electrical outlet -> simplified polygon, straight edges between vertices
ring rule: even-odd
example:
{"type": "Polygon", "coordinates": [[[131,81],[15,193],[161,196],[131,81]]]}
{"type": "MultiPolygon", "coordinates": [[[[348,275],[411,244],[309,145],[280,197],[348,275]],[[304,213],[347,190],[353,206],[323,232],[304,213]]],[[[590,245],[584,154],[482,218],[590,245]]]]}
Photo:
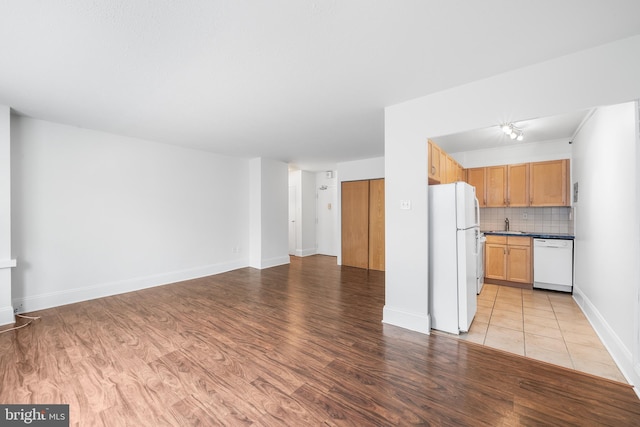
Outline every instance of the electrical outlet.
{"type": "Polygon", "coordinates": [[[522,215],[522,219],[525,220],[529,219],[528,218],[528,217],[527,213],[523,213],[522,215]]]}
{"type": "Polygon", "coordinates": [[[14,314],[18,314],[16,313],[21,312],[23,311],[23,305],[21,302],[20,304],[14,307],[14,314]]]}

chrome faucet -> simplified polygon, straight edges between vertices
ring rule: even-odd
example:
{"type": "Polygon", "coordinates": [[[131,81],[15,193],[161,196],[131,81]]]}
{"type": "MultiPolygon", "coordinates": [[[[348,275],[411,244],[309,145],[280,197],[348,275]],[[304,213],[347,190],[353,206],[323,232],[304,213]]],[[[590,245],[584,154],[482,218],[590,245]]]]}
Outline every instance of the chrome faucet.
{"type": "Polygon", "coordinates": [[[505,218],[505,231],[509,231],[510,224],[509,223],[509,219],[507,218],[505,218]]]}

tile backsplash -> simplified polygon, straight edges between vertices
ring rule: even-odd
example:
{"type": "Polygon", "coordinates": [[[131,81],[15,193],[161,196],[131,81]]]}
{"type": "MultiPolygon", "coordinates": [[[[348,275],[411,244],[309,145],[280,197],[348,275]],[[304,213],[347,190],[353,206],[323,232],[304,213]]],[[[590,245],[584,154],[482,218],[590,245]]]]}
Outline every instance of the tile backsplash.
{"type": "Polygon", "coordinates": [[[527,208],[480,208],[480,215],[481,231],[496,231],[505,229],[505,218],[509,218],[510,230],[515,231],[519,231],[549,233],[574,233],[574,226],[572,212],[572,208],[568,207],[554,207],[550,208],[544,207],[531,207],[527,208]]]}

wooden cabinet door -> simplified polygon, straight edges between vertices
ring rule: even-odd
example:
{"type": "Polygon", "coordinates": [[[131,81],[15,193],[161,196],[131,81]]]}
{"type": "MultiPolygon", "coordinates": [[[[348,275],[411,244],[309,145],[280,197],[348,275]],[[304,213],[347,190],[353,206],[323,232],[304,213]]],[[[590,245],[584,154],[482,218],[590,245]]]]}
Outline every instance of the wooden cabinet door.
{"type": "Polygon", "coordinates": [[[435,181],[440,184],[441,181],[441,170],[443,165],[441,165],[441,150],[436,144],[431,141],[428,141],[428,152],[429,158],[428,162],[429,166],[429,179],[435,181]]]}
{"type": "Polygon", "coordinates": [[[448,156],[446,156],[447,161],[446,166],[446,172],[447,176],[446,179],[446,183],[451,183],[456,182],[457,178],[457,165],[456,161],[452,158],[448,156]]]}
{"type": "Polygon", "coordinates": [[[568,191],[569,183],[569,160],[565,159],[563,160],[531,163],[530,168],[530,206],[570,206],[568,191]]]}
{"type": "Polygon", "coordinates": [[[383,271],[385,270],[385,202],[384,179],[378,179],[369,181],[369,256],[368,265],[369,269],[383,271]]]}
{"type": "Polygon", "coordinates": [[[433,166],[433,143],[429,140],[428,143],[427,158],[428,178],[430,183],[435,174],[435,170],[433,166]]]}
{"type": "Polygon", "coordinates": [[[486,242],[485,250],[486,248],[485,257],[485,277],[493,279],[506,280],[507,275],[506,271],[507,267],[506,245],[486,242]]]}
{"type": "Polygon", "coordinates": [[[524,207],[529,206],[529,163],[524,164],[508,165],[507,170],[508,183],[507,188],[507,206],[512,207],[524,207]]]}
{"type": "Polygon", "coordinates": [[[485,168],[472,168],[467,170],[467,178],[466,182],[471,185],[475,187],[476,191],[476,196],[478,200],[480,207],[486,207],[486,196],[485,192],[486,188],[485,173],[485,168]]]}
{"type": "Polygon", "coordinates": [[[466,176],[465,169],[459,164],[458,163],[457,172],[457,181],[464,181],[466,180],[466,176]]]}
{"type": "Polygon", "coordinates": [[[503,166],[496,166],[486,167],[486,207],[502,207],[506,206],[507,186],[507,165],[503,166]]]}
{"type": "Polygon", "coordinates": [[[523,283],[532,283],[531,276],[531,250],[530,246],[517,246],[509,245],[507,249],[508,266],[507,267],[507,275],[506,280],[523,283]]]}
{"type": "Polygon", "coordinates": [[[368,268],[369,254],[369,181],[351,181],[349,182],[343,182],[341,188],[342,192],[341,196],[342,212],[341,216],[342,236],[342,265],[363,268],[368,268]]]}
{"type": "Polygon", "coordinates": [[[447,175],[447,155],[445,151],[443,151],[439,146],[438,149],[440,152],[440,183],[446,183],[447,175]]]}

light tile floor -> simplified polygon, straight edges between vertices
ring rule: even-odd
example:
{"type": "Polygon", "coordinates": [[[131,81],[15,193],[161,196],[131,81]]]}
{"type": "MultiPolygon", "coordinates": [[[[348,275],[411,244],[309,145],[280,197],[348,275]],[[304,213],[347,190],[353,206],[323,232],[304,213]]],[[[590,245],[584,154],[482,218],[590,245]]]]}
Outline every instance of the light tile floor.
{"type": "Polygon", "coordinates": [[[459,338],[524,356],[592,374],[621,382],[627,382],[603,344],[570,294],[540,290],[528,290],[490,284],[485,284],[478,298],[478,311],[468,334],[461,334],[459,338]]]}

